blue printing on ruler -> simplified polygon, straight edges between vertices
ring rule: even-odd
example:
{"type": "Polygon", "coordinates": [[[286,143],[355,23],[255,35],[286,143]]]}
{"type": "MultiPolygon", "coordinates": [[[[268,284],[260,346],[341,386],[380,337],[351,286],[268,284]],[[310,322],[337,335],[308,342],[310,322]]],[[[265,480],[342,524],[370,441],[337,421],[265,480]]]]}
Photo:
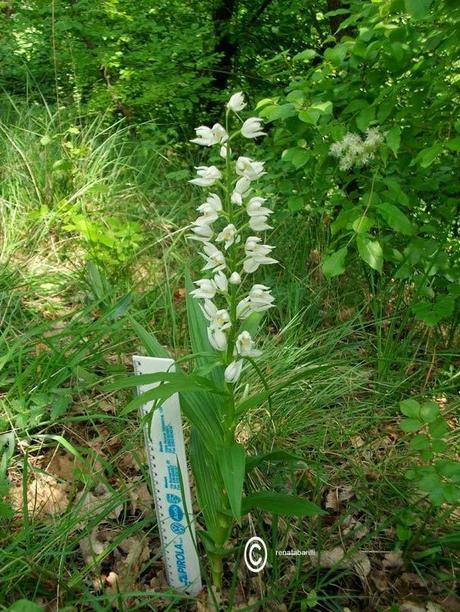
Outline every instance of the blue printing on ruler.
{"type": "MultiPolygon", "coordinates": [[[[168,475],[165,479],[165,489],[180,492],[180,473],[175,459],[176,447],[174,436],[174,430],[172,426],[166,422],[163,406],[158,409],[160,420],[163,440],[159,442],[159,452],[165,454],[174,454],[174,462],[166,461],[168,475]]],[[[168,514],[171,519],[170,528],[173,534],[179,536],[185,533],[187,526],[186,519],[181,497],[175,493],[166,493],[166,500],[168,504],[168,514]]],[[[174,553],[178,578],[180,582],[186,586],[190,584],[187,573],[187,563],[182,538],[179,537],[174,540],[174,553]]]]}

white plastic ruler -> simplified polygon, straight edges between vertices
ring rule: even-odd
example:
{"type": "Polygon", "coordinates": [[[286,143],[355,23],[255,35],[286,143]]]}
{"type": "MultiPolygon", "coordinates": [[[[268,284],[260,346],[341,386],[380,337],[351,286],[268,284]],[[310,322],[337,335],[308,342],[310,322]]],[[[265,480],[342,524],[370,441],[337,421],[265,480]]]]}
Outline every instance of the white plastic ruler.
{"type": "MultiPolygon", "coordinates": [[[[159,529],[163,556],[168,583],[174,588],[191,595],[197,595],[202,588],[192,511],[192,507],[179,400],[179,396],[175,394],[163,402],[155,411],[148,424],[144,425],[144,434],[151,480],[159,529]],[[183,496],[181,491],[181,477],[183,496]]],[[[135,374],[147,374],[161,372],[174,372],[175,368],[173,359],[139,356],[132,356],[135,374]]],[[[142,406],[140,415],[144,416],[151,411],[154,402],[148,402],[142,406]]],[[[139,394],[156,387],[159,383],[137,386],[139,394]]]]}

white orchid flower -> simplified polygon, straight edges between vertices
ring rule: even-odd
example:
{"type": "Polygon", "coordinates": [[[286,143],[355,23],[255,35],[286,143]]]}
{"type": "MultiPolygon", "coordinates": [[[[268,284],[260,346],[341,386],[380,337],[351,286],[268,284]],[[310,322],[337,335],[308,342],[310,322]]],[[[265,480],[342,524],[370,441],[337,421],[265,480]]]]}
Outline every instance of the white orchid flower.
{"type": "Polygon", "coordinates": [[[236,310],[237,318],[241,319],[245,319],[250,316],[254,312],[262,312],[267,310],[273,306],[274,299],[270,292],[269,287],[259,284],[255,284],[250,291],[248,296],[240,301],[237,305],[236,310]]]}
{"type": "Polygon", "coordinates": [[[224,242],[224,247],[226,251],[235,241],[238,242],[238,235],[236,227],[232,224],[228,224],[216,237],[216,242],[224,242]]]}
{"type": "Polygon", "coordinates": [[[203,146],[211,146],[216,143],[215,138],[212,129],[206,126],[200,126],[197,128],[195,128],[196,138],[192,139],[190,142],[203,146]]]}
{"type": "Polygon", "coordinates": [[[269,215],[273,214],[273,211],[262,205],[267,199],[260,197],[252,197],[248,203],[246,209],[249,216],[249,226],[254,231],[264,231],[273,228],[266,223],[269,215]]]}
{"type": "Polygon", "coordinates": [[[247,214],[252,217],[255,216],[268,216],[274,213],[272,210],[262,205],[266,202],[266,198],[260,197],[253,197],[248,201],[246,208],[247,214]]]}
{"type": "Polygon", "coordinates": [[[216,305],[210,300],[205,300],[204,305],[201,307],[204,315],[207,320],[210,321],[210,327],[213,329],[219,329],[223,331],[231,327],[230,315],[226,309],[218,309],[216,305]]]}
{"type": "Polygon", "coordinates": [[[221,173],[216,166],[198,166],[196,168],[198,177],[189,181],[191,183],[198,186],[207,187],[212,186],[215,182],[221,178],[221,173]]]}
{"type": "Polygon", "coordinates": [[[243,198],[248,195],[251,189],[250,188],[251,181],[246,177],[241,177],[236,183],[235,187],[231,196],[231,202],[237,205],[242,206],[243,198]]]}
{"type": "Polygon", "coordinates": [[[274,228],[266,223],[267,219],[267,217],[259,216],[253,216],[255,217],[251,217],[249,221],[249,225],[252,230],[257,232],[264,231],[271,229],[273,229],[274,228]]]}
{"type": "Polygon", "coordinates": [[[201,279],[197,281],[194,281],[194,284],[197,285],[197,289],[191,290],[190,295],[197,299],[206,299],[210,300],[213,299],[217,291],[217,287],[214,281],[210,279],[201,279]]]}
{"type": "Polygon", "coordinates": [[[242,281],[240,274],[235,271],[235,272],[232,273],[229,278],[229,283],[233,285],[237,285],[241,284],[241,279],[242,281]]]}
{"type": "Polygon", "coordinates": [[[203,242],[209,242],[213,236],[214,233],[211,227],[205,223],[198,223],[199,219],[191,226],[191,231],[194,232],[195,236],[189,236],[189,238],[193,240],[197,240],[203,242]]]}
{"type": "Polygon", "coordinates": [[[243,268],[246,273],[253,273],[258,269],[260,265],[268,265],[277,263],[277,260],[267,256],[275,248],[269,245],[259,244],[261,241],[260,237],[251,236],[246,239],[245,248],[246,258],[243,264],[243,268]]]}
{"type": "Polygon", "coordinates": [[[235,384],[239,380],[242,370],[243,364],[243,360],[238,360],[236,361],[232,361],[226,368],[224,372],[224,378],[227,383],[235,384]]]}
{"type": "Polygon", "coordinates": [[[225,143],[228,139],[228,135],[225,129],[221,124],[217,123],[213,125],[212,129],[212,133],[215,139],[216,143],[221,143],[221,144],[225,143]]]}
{"type": "Polygon", "coordinates": [[[217,288],[217,290],[224,294],[228,292],[228,280],[224,273],[222,271],[218,271],[214,277],[214,282],[217,288]]]}
{"type": "Polygon", "coordinates": [[[256,252],[260,254],[267,255],[275,248],[273,246],[260,244],[262,238],[255,236],[249,236],[245,243],[245,252],[247,256],[249,256],[256,252]]]}
{"type": "Polygon", "coordinates": [[[215,193],[210,193],[207,198],[205,202],[198,206],[196,210],[204,214],[211,211],[217,213],[221,212],[223,209],[221,198],[215,193]]]}
{"type": "Polygon", "coordinates": [[[245,138],[252,139],[265,135],[266,133],[262,131],[262,119],[255,117],[251,117],[244,122],[241,128],[241,133],[245,138]]]}
{"type": "Polygon", "coordinates": [[[204,126],[200,126],[197,128],[195,128],[196,138],[192,139],[191,142],[202,146],[207,146],[209,147],[215,144],[224,142],[228,139],[228,135],[225,129],[221,124],[217,123],[211,128],[204,126]]]}
{"type": "Polygon", "coordinates": [[[267,310],[273,306],[274,298],[270,293],[270,288],[264,285],[260,284],[255,284],[250,291],[248,297],[251,303],[252,310],[256,312],[261,312],[267,310]]]}
{"type": "Polygon", "coordinates": [[[235,350],[237,354],[243,357],[257,357],[261,355],[261,351],[254,348],[254,342],[249,332],[247,331],[242,331],[238,336],[236,341],[235,350]]]}
{"type": "Polygon", "coordinates": [[[251,304],[249,297],[246,297],[239,301],[236,308],[236,315],[238,319],[245,319],[250,315],[252,311],[251,304]]]}
{"type": "Polygon", "coordinates": [[[226,268],[226,263],[225,258],[222,252],[217,249],[212,243],[208,243],[204,245],[204,246],[202,255],[206,261],[206,265],[204,266],[203,270],[213,270],[217,272],[226,268]]]}
{"type": "Polygon", "coordinates": [[[223,144],[220,148],[219,154],[221,158],[226,159],[227,156],[228,146],[227,144],[223,144]]]}
{"type": "Polygon", "coordinates": [[[219,351],[225,351],[227,348],[227,338],[225,332],[218,328],[214,328],[208,327],[207,332],[208,338],[210,343],[213,348],[219,351]]]}
{"type": "Polygon", "coordinates": [[[242,92],[238,92],[233,94],[227,104],[227,108],[233,112],[237,113],[244,109],[247,105],[244,99],[242,92]]]}
{"type": "Polygon", "coordinates": [[[193,223],[197,225],[204,224],[210,224],[217,220],[222,209],[222,203],[220,198],[217,194],[211,193],[208,197],[204,203],[197,207],[197,211],[201,212],[203,214],[193,223]]]}
{"type": "Polygon", "coordinates": [[[264,162],[255,161],[250,158],[244,156],[240,156],[236,162],[236,173],[240,176],[247,178],[251,181],[256,180],[265,174],[264,169],[264,162]]]}

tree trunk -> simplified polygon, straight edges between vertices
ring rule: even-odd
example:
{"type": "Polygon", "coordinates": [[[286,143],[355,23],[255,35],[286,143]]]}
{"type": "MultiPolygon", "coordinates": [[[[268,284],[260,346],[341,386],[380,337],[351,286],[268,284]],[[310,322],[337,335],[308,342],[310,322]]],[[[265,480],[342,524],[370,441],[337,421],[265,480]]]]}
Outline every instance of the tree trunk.
{"type": "MultiPolygon", "coordinates": [[[[337,41],[338,41],[345,36],[353,36],[354,32],[353,27],[346,28],[337,33],[338,29],[342,23],[348,16],[347,14],[340,14],[329,17],[329,22],[331,33],[336,36],[337,41]]],[[[327,0],[328,11],[335,11],[341,8],[347,8],[343,6],[342,0],[327,0]]]]}
{"type": "Polygon", "coordinates": [[[230,77],[232,72],[233,60],[239,46],[232,41],[230,28],[230,24],[235,12],[237,0],[220,0],[213,13],[214,30],[216,38],[216,43],[214,49],[219,56],[214,77],[214,84],[217,90],[224,90],[227,86],[230,77]]]}

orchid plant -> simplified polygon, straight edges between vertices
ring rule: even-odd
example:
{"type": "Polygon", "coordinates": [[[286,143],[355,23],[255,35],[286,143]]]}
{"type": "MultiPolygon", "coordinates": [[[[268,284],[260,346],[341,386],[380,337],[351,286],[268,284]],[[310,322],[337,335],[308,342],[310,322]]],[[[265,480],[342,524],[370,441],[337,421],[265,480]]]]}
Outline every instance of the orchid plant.
{"type": "MultiPolygon", "coordinates": [[[[247,105],[240,91],[231,97],[226,106],[225,125],[199,126],[192,142],[203,147],[219,147],[218,154],[222,160],[221,169],[214,165],[196,167],[197,175],[189,182],[206,190],[202,202],[197,209],[199,216],[190,224],[188,238],[198,245],[203,262],[202,279],[187,282],[187,307],[189,330],[193,354],[187,357],[197,367],[191,372],[179,371],[138,376],[118,383],[116,389],[161,381],[161,385],[140,395],[128,405],[128,411],[154,399],[157,404],[176,392],[180,394],[182,410],[192,426],[189,451],[199,506],[205,526],[197,531],[207,553],[214,591],[219,591],[222,585],[223,559],[234,552],[229,543],[233,529],[243,515],[256,508],[276,514],[292,516],[311,516],[322,512],[318,506],[306,499],[270,491],[244,492],[247,473],[265,461],[299,461],[297,456],[278,450],[263,454],[250,456],[236,438],[237,427],[251,409],[270,399],[272,395],[294,380],[305,378],[306,372],[302,370],[270,389],[255,359],[262,355],[254,340],[262,315],[275,305],[269,286],[256,282],[254,276],[261,267],[278,263],[271,255],[274,247],[266,244],[261,235],[272,227],[267,223],[273,212],[257,189],[258,181],[266,175],[263,162],[236,153],[237,138],[253,140],[263,136],[262,121],[255,116],[242,121],[240,114],[247,105]],[[253,367],[262,382],[262,390],[252,395],[242,381],[246,367],[253,367]]],[[[133,320],[135,330],[152,356],[169,356],[153,336],[133,320]]]]}

